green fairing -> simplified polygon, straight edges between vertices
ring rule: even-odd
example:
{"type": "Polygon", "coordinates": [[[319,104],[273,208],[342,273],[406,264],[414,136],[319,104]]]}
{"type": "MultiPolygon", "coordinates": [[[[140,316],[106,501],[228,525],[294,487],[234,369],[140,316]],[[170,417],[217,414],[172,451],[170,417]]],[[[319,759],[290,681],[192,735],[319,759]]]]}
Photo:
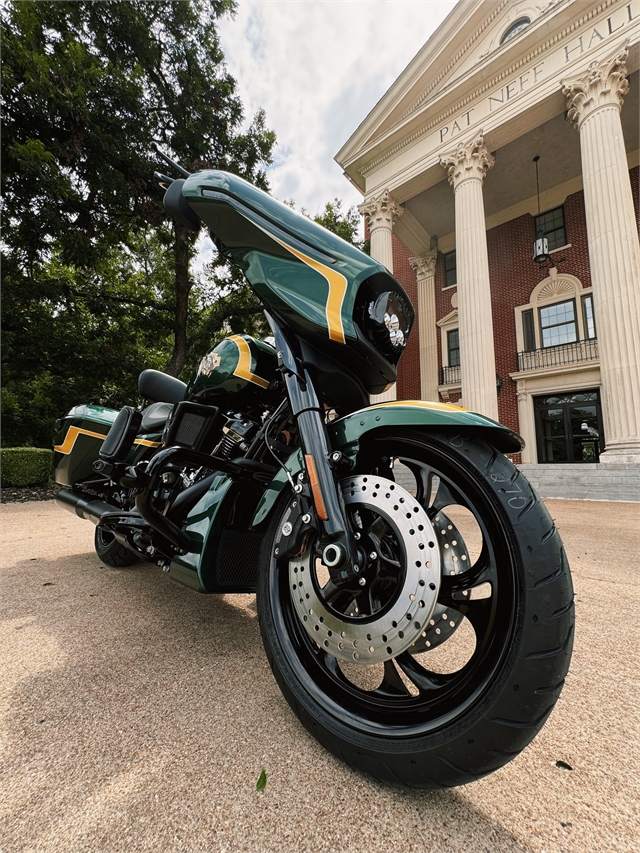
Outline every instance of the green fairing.
{"type": "Polygon", "coordinates": [[[295,324],[326,336],[329,330],[327,311],[329,289],[326,277],[285,247],[279,241],[346,278],[346,290],[340,312],[345,337],[354,340],[356,335],[352,318],[355,298],[359,284],[374,275],[381,275],[388,279],[390,287],[400,287],[385,267],[336,235],[238,177],[221,171],[202,171],[189,177],[183,187],[183,194],[189,204],[242,267],[247,278],[267,307],[279,312],[295,324]]]}
{"type": "MultiPolygon", "coordinates": [[[[283,469],[280,469],[271,482],[261,498],[252,521],[252,528],[256,527],[267,518],[280,493],[290,480],[287,474],[283,469]]],[[[294,478],[303,468],[302,450],[298,450],[291,455],[285,464],[290,476],[294,478]]]]}
{"type": "Polygon", "coordinates": [[[233,482],[231,478],[221,474],[213,483],[209,490],[189,513],[184,530],[194,542],[194,551],[174,557],[170,567],[170,575],[176,580],[198,591],[207,591],[207,582],[203,575],[203,569],[206,561],[213,562],[215,558],[215,541],[219,536],[224,517],[224,512],[220,513],[227,493],[233,482]],[[222,522],[216,525],[217,515],[222,515],[222,522]]]}

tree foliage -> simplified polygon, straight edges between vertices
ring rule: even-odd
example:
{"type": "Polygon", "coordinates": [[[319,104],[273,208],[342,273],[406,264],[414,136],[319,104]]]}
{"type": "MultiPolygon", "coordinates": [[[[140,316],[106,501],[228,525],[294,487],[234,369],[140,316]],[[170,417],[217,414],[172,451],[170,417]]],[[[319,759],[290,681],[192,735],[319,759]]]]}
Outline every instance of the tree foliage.
{"type": "Polygon", "coordinates": [[[336,234],[346,241],[362,250],[366,249],[365,242],[359,238],[359,228],[362,220],[354,205],[345,212],[342,208],[342,201],[336,197],[332,202],[327,202],[322,213],[315,216],[314,221],[336,234]]]}
{"type": "Polygon", "coordinates": [[[201,303],[189,265],[195,250],[195,235],[167,221],[161,205],[162,194],[150,179],[158,163],[150,148],[153,140],[190,170],[215,167],[232,171],[264,188],[274,140],[260,111],[247,128],[234,81],[225,67],[216,29],[217,19],[234,11],[233,0],[189,0],[173,3],[140,0],[44,3],[27,1],[6,3],[2,9],[3,188],[5,256],[3,270],[4,443],[48,443],[51,421],[70,403],[88,399],[119,405],[139,368],[156,365],[178,375],[189,358],[189,338],[200,334],[200,318],[191,310],[201,303]]]}

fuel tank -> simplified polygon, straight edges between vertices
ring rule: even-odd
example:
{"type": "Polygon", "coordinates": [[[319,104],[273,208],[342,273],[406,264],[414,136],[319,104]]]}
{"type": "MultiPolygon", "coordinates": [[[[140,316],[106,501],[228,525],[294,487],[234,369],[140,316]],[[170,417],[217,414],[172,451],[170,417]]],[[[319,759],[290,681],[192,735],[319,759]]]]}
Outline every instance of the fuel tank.
{"type": "Polygon", "coordinates": [[[189,383],[186,392],[186,399],[195,400],[216,395],[263,389],[268,389],[276,375],[277,357],[275,348],[266,342],[247,335],[232,335],[221,341],[203,357],[189,383]]]}

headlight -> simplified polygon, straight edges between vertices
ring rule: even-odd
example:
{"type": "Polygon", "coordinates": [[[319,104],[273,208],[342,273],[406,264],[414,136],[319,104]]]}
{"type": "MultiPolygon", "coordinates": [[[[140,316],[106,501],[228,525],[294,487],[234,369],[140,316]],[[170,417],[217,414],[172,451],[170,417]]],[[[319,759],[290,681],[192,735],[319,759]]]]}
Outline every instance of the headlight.
{"type": "Polygon", "coordinates": [[[367,330],[370,338],[383,355],[398,357],[406,345],[411,324],[410,320],[411,312],[407,307],[404,299],[400,294],[388,291],[379,295],[376,300],[370,303],[367,310],[368,317],[367,330]]]}

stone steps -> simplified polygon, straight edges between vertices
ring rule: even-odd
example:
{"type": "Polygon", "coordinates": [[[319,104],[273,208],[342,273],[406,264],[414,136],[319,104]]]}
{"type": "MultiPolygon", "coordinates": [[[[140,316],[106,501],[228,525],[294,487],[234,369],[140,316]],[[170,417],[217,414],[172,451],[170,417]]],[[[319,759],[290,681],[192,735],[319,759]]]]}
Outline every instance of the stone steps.
{"type": "MultiPolygon", "coordinates": [[[[566,499],[640,502],[640,465],[592,464],[524,464],[518,466],[542,498],[557,498],[566,499]]],[[[415,481],[412,474],[403,466],[396,463],[394,474],[396,481],[411,492],[415,493],[415,481]]]]}
{"type": "Polygon", "coordinates": [[[542,498],[555,498],[610,501],[629,501],[640,502],[640,465],[592,464],[523,464],[518,466],[542,498]]]}

